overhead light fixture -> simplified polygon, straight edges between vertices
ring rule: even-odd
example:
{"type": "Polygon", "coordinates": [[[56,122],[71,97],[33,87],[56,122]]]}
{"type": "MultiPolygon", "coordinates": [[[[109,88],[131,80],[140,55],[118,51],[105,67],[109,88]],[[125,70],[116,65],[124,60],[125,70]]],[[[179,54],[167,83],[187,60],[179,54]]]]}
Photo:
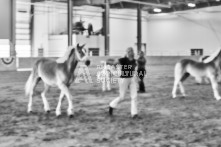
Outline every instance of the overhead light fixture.
{"type": "Polygon", "coordinates": [[[158,8],[154,8],[153,11],[159,13],[162,11],[162,10],[158,8]]]}
{"type": "Polygon", "coordinates": [[[220,0],[216,0],[216,2],[220,2],[220,0]]]}
{"type": "Polygon", "coordinates": [[[188,6],[191,7],[195,7],[197,5],[193,3],[188,3],[188,6]]]}

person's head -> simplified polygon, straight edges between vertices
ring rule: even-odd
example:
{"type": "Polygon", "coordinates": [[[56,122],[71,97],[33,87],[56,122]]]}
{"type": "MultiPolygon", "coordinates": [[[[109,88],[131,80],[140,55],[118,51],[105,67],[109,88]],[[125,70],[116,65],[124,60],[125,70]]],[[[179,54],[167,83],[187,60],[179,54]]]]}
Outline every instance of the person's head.
{"type": "Polygon", "coordinates": [[[130,48],[127,48],[126,52],[126,56],[129,58],[134,58],[134,51],[132,47],[128,47],[130,48]]]}
{"type": "Polygon", "coordinates": [[[140,57],[144,57],[144,52],[142,51],[140,51],[139,54],[140,57]]]}

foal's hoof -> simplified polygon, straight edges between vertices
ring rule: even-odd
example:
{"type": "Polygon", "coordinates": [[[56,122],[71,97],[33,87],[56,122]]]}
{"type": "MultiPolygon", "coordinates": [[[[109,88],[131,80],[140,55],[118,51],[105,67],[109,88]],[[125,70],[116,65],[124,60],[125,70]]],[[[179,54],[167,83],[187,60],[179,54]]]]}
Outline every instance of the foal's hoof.
{"type": "Polygon", "coordinates": [[[68,118],[74,118],[74,115],[72,114],[68,116],[70,117],[68,118]]]}
{"type": "Polygon", "coordinates": [[[60,112],[56,112],[56,117],[62,116],[61,115],[61,113],[60,112]]]}
{"type": "Polygon", "coordinates": [[[182,99],[185,99],[187,97],[185,96],[181,96],[182,99]]]}
{"type": "Polygon", "coordinates": [[[58,119],[61,118],[61,115],[56,115],[57,120],[58,119]]]}
{"type": "Polygon", "coordinates": [[[27,111],[28,114],[32,114],[34,112],[32,111],[27,111]]]}
{"type": "Polygon", "coordinates": [[[47,109],[46,114],[50,114],[50,110],[48,110],[47,109]]]}

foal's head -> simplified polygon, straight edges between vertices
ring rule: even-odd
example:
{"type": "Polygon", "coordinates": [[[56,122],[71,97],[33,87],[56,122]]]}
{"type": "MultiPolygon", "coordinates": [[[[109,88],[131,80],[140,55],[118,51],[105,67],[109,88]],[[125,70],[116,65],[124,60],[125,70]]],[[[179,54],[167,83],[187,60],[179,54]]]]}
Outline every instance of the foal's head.
{"type": "Polygon", "coordinates": [[[86,58],[88,58],[88,53],[86,49],[84,48],[85,44],[84,44],[81,46],[78,44],[77,43],[76,50],[78,52],[79,56],[76,57],[81,58],[77,60],[82,61],[86,62],[85,63],[85,65],[89,66],[90,64],[90,60],[86,58]]]}

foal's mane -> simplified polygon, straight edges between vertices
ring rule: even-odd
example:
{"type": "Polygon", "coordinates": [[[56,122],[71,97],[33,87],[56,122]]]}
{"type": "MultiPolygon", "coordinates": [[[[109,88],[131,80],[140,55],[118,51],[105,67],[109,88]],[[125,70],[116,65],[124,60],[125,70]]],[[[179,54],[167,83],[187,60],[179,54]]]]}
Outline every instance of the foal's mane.
{"type": "Polygon", "coordinates": [[[221,56],[221,49],[217,49],[215,52],[203,61],[204,63],[208,63],[214,61],[215,60],[221,56]]]}
{"type": "Polygon", "coordinates": [[[69,46],[64,55],[64,56],[61,57],[56,60],[57,63],[63,63],[69,59],[70,57],[74,52],[75,48],[73,46],[69,46]]]}

